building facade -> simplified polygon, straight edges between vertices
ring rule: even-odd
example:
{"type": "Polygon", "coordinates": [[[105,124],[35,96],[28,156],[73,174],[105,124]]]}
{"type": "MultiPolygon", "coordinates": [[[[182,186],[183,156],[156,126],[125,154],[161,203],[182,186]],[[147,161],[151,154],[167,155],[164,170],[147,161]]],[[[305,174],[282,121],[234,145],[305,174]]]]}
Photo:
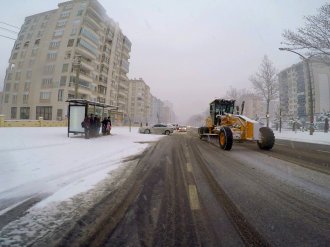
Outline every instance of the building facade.
{"type": "Polygon", "coordinates": [[[151,120],[151,110],[152,96],[150,93],[150,87],[146,84],[142,78],[138,79],[135,79],[129,80],[129,85],[128,110],[128,114],[130,118],[132,123],[136,125],[142,123],[143,125],[148,123],[149,124],[151,120]]]}
{"type": "MultiPolygon", "coordinates": [[[[295,119],[301,119],[307,121],[310,113],[309,105],[310,99],[309,95],[310,89],[308,78],[308,68],[305,62],[300,62],[282,71],[278,74],[279,86],[280,105],[283,115],[295,119]]],[[[330,112],[330,67],[318,58],[308,59],[310,71],[312,88],[314,115],[319,115],[325,112],[330,112]]]]}
{"type": "Polygon", "coordinates": [[[127,37],[121,31],[117,23],[107,16],[106,11],[96,0],[73,0],[59,4],[57,9],[26,17],[13,48],[6,73],[3,93],[2,110],[7,119],[37,119],[42,116],[45,120],[61,120],[67,116],[67,106],[66,99],[79,98],[119,106],[119,111],[114,117],[115,122],[122,123],[127,114],[128,88],[127,75],[129,68],[129,55],[131,48],[131,44],[127,37]],[[77,80],[77,70],[79,75],[78,92],[77,96],[74,87],[77,80]]]}

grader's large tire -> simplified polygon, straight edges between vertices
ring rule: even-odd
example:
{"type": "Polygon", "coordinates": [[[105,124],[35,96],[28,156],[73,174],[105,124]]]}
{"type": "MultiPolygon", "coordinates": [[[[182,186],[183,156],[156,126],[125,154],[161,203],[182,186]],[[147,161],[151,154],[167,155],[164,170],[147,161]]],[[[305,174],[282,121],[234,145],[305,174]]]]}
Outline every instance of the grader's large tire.
{"type": "Polygon", "coordinates": [[[231,129],[228,127],[223,127],[220,129],[219,138],[219,143],[221,148],[225,150],[231,150],[233,142],[233,135],[231,129]]]}
{"type": "Polygon", "coordinates": [[[275,137],[273,131],[268,127],[261,127],[259,131],[260,131],[260,135],[261,135],[260,139],[257,143],[260,149],[265,150],[271,150],[274,145],[275,141],[275,137]]]}

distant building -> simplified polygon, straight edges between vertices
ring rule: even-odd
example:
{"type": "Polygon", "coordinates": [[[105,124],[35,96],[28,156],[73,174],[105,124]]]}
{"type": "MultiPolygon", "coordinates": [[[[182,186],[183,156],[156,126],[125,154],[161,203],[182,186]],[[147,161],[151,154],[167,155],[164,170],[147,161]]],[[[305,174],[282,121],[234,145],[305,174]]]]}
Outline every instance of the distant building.
{"type": "MultiPolygon", "coordinates": [[[[287,116],[289,118],[297,118],[307,120],[309,115],[309,86],[306,62],[300,62],[282,71],[278,74],[279,86],[280,106],[282,110],[282,114],[287,116]]],[[[312,85],[314,114],[318,115],[322,113],[330,111],[330,67],[318,58],[309,59],[309,63],[311,74],[311,79],[312,85]]]]}
{"type": "Polygon", "coordinates": [[[128,103],[128,89],[127,74],[129,70],[129,63],[131,43],[122,32],[117,23],[107,16],[106,11],[96,0],[76,0],[59,3],[57,9],[26,17],[12,51],[5,77],[2,104],[6,119],[37,119],[42,116],[45,120],[62,120],[67,114],[67,99],[75,98],[74,85],[76,81],[76,69],[73,65],[76,58],[80,58],[80,69],[78,98],[86,99],[118,106],[118,111],[113,117],[114,122],[121,124],[127,119],[128,103]]]}
{"type": "Polygon", "coordinates": [[[152,96],[151,113],[150,121],[152,124],[161,123],[162,121],[161,122],[162,116],[161,118],[162,113],[162,109],[164,105],[164,103],[159,99],[153,96],[152,96]]]}
{"type": "Polygon", "coordinates": [[[141,124],[141,122],[144,126],[145,124],[150,123],[152,97],[150,93],[150,87],[146,84],[142,78],[138,79],[135,79],[129,80],[129,85],[128,110],[128,114],[133,124],[141,124]]]}

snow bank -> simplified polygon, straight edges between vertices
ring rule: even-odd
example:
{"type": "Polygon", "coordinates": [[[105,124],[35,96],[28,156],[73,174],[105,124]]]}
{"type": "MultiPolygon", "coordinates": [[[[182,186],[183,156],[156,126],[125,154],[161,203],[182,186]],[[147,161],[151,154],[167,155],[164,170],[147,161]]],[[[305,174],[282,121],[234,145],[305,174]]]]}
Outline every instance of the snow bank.
{"type": "Polygon", "coordinates": [[[302,131],[293,132],[295,131],[282,130],[280,134],[279,131],[274,131],[274,132],[276,139],[282,139],[295,141],[313,143],[323,144],[330,145],[330,133],[318,132],[314,132],[312,136],[311,134],[310,136],[309,131],[300,132],[302,131]]]}

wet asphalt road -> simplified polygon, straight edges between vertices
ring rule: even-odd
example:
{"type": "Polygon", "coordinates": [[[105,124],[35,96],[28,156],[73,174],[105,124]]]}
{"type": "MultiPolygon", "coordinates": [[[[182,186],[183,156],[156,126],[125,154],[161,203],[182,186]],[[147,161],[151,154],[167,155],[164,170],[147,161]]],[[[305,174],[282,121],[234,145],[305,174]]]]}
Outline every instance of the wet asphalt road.
{"type": "Polygon", "coordinates": [[[200,140],[195,132],[175,133],[152,145],[143,155],[133,158],[138,164],[124,185],[93,208],[67,234],[58,244],[62,246],[221,246],[330,246],[330,146],[307,144],[277,140],[273,150],[265,152],[258,149],[256,144],[235,143],[231,151],[223,151],[216,145],[217,139],[210,143],[205,140],[200,140]]]}

